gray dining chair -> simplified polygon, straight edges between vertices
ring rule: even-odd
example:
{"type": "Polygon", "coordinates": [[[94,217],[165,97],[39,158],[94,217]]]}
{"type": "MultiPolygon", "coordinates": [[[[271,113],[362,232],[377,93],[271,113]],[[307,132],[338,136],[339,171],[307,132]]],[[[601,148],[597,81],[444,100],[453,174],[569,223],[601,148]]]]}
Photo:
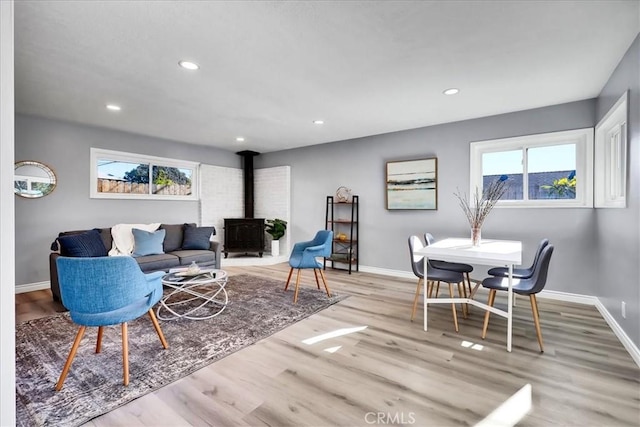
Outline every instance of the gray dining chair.
{"type": "MultiPolygon", "coordinates": [[[[537,264],[539,261],[542,251],[549,243],[549,239],[544,238],[540,242],[537,249],[533,262],[531,266],[527,268],[514,268],[513,271],[512,277],[521,279],[528,278],[532,276],[537,264]]],[[[488,270],[488,274],[492,276],[501,277],[508,277],[508,268],[504,267],[495,267],[488,270]]]]}
{"type": "MultiPolygon", "coordinates": [[[[430,260],[430,262],[434,268],[449,270],[462,273],[465,277],[468,288],[468,295],[471,296],[472,294],[471,280],[469,275],[473,270],[473,266],[468,264],[452,262],[437,260],[430,260]]],[[[426,244],[427,246],[435,243],[435,239],[431,233],[425,233],[424,235],[426,244]]],[[[467,296],[467,292],[465,288],[464,293],[465,299],[467,296]]]]}
{"type": "MultiPolygon", "coordinates": [[[[424,257],[413,254],[417,250],[421,249],[425,246],[418,236],[413,235],[408,238],[408,242],[412,269],[414,274],[418,279],[411,317],[411,322],[414,319],[421,288],[424,281],[424,257]]],[[[437,287],[436,292],[437,297],[440,282],[448,283],[449,287],[449,295],[453,299],[453,284],[461,284],[464,279],[462,273],[454,271],[435,268],[429,263],[427,273],[427,286],[424,291],[428,293],[428,297],[431,298],[434,283],[435,281],[437,287]]],[[[455,330],[459,332],[457,314],[455,303],[451,304],[455,330]]],[[[458,290],[459,297],[461,296],[460,287],[459,285],[458,290]]]]}
{"type": "MultiPolygon", "coordinates": [[[[545,352],[544,351],[536,294],[543,290],[547,280],[548,269],[554,246],[548,244],[542,250],[531,276],[527,278],[517,278],[513,279],[513,293],[521,295],[529,295],[537,337],[541,352],[545,352]]],[[[489,293],[488,305],[493,307],[497,291],[508,291],[508,278],[493,276],[482,280],[482,286],[490,290],[489,293]]],[[[485,315],[482,334],[482,339],[485,339],[491,311],[487,311],[485,315]]]]}

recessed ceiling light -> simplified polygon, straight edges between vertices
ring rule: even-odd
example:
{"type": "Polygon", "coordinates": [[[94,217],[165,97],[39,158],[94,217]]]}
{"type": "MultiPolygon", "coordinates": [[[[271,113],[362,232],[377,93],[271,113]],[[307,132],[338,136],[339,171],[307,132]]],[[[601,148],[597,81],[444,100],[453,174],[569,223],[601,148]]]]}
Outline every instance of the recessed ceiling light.
{"type": "Polygon", "coordinates": [[[324,120],[314,120],[313,123],[317,125],[321,125],[324,124],[324,120]]]}
{"type": "Polygon", "coordinates": [[[236,137],[236,141],[239,142],[244,142],[245,140],[245,138],[243,137],[236,137]]]}
{"type": "Polygon", "coordinates": [[[179,61],[179,65],[183,68],[190,70],[196,70],[200,68],[199,65],[193,62],[184,60],[180,60],[182,61],[179,61]]]}
{"type": "Polygon", "coordinates": [[[113,104],[107,104],[106,107],[108,110],[115,111],[120,111],[121,109],[121,107],[117,105],[113,104]]]}
{"type": "Polygon", "coordinates": [[[454,95],[459,93],[459,89],[455,88],[450,88],[443,91],[443,94],[448,95],[454,95]]]}

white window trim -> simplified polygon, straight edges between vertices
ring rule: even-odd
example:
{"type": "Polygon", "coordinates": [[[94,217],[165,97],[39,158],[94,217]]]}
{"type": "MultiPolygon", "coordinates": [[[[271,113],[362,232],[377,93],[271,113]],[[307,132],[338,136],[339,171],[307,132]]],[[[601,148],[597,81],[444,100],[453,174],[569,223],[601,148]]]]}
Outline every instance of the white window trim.
{"type": "MultiPolygon", "coordinates": [[[[576,199],[512,200],[500,200],[495,207],[521,208],[526,207],[584,207],[589,208],[593,207],[593,149],[594,133],[593,127],[573,130],[521,136],[517,137],[471,142],[470,147],[470,194],[475,194],[476,188],[481,189],[483,185],[482,168],[482,154],[487,153],[556,145],[567,143],[576,143],[576,170],[580,179],[576,180],[576,199]]],[[[526,173],[523,177],[523,183],[526,184],[526,173]]]]}
{"type": "Polygon", "coordinates": [[[628,117],[628,91],[626,91],[600,121],[595,128],[595,165],[594,174],[595,208],[626,208],[627,155],[628,135],[627,129],[628,117]],[[612,133],[618,134],[618,138],[615,142],[611,140],[612,133]]]}
{"type": "Polygon", "coordinates": [[[154,200],[193,201],[199,200],[199,169],[200,163],[132,153],[108,150],[96,148],[90,148],[90,198],[105,199],[131,199],[154,200]],[[183,196],[173,195],[138,194],[122,193],[104,193],[98,192],[96,183],[98,178],[97,167],[97,163],[99,158],[107,158],[111,160],[115,160],[134,163],[148,163],[156,165],[180,168],[186,168],[193,169],[192,184],[192,194],[183,196]]]}

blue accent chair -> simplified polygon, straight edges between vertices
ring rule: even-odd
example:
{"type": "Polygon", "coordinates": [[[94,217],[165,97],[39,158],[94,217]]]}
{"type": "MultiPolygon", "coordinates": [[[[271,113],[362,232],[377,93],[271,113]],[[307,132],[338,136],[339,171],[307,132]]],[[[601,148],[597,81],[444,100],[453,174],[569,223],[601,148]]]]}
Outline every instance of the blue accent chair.
{"type": "MultiPolygon", "coordinates": [[[[543,342],[540,325],[538,305],[537,304],[536,294],[543,290],[546,283],[549,265],[554,248],[552,244],[547,244],[542,249],[535,263],[535,268],[529,278],[513,278],[513,292],[517,294],[529,296],[531,305],[533,318],[540,350],[544,352],[543,342]]],[[[496,294],[498,290],[504,291],[508,290],[508,278],[493,276],[482,280],[482,286],[490,290],[488,302],[489,306],[493,307],[495,300],[496,294]]],[[[485,315],[482,336],[485,340],[491,311],[487,311],[485,315]]]]}
{"type": "Polygon", "coordinates": [[[117,257],[59,257],[56,261],[62,301],[69,310],[71,318],[80,327],[60,377],[55,387],[57,391],[61,390],[80,343],[87,327],[98,327],[96,353],[100,352],[104,326],[121,324],[122,333],[123,367],[124,385],[127,386],[129,382],[127,322],[148,313],[164,348],[168,346],[152,308],[161,298],[163,293],[162,278],[165,273],[161,271],[147,274],[142,273],[136,261],[132,257],[119,256],[117,257]]]}
{"type": "MultiPolygon", "coordinates": [[[[461,298],[464,288],[464,278],[462,272],[445,269],[435,268],[429,259],[427,274],[428,283],[425,289],[427,293],[428,298],[431,298],[435,281],[436,287],[436,299],[438,296],[440,282],[448,283],[450,297],[454,298],[452,284],[458,284],[458,294],[461,298]]],[[[424,257],[413,253],[425,247],[425,246],[418,236],[413,235],[408,238],[408,243],[413,273],[418,279],[411,317],[411,322],[414,319],[421,289],[424,279],[424,257]]],[[[459,329],[455,303],[451,304],[455,330],[457,333],[459,329]]]]}
{"type": "Polygon", "coordinates": [[[300,278],[300,273],[302,269],[313,269],[318,289],[320,289],[320,284],[318,278],[318,272],[319,270],[327,295],[331,298],[331,293],[326,281],[323,269],[323,263],[317,262],[316,257],[331,257],[333,235],[333,231],[329,230],[319,230],[312,241],[299,242],[294,245],[289,261],[291,267],[284,290],[288,289],[289,283],[294,269],[298,269],[295,286],[294,299],[293,303],[297,302],[300,278]]]}

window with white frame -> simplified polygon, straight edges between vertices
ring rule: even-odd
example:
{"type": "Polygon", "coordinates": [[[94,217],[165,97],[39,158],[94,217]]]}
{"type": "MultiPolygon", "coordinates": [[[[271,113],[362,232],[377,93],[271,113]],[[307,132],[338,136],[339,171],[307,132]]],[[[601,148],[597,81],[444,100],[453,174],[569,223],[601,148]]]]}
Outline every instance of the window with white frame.
{"type": "Polygon", "coordinates": [[[628,108],[627,103],[628,95],[626,91],[598,124],[595,129],[595,208],[626,208],[627,146],[627,115],[628,108]]]}
{"type": "Polygon", "coordinates": [[[508,189],[496,206],[508,207],[593,207],[593,128],[582,129],[475,142],[470,143],[470,155],[471,165],[470,176],[471,194],[475,194],[476,187],[480,193],[484,187],[495,180],[506,177],[509,184],[508,189]]]}
{"type": "Polygon", "coordinates": [[[90,198],[146,199],[169,200],[198,200],[198,163],[101,149],[91,148],[90,191],[90,198]]]}

